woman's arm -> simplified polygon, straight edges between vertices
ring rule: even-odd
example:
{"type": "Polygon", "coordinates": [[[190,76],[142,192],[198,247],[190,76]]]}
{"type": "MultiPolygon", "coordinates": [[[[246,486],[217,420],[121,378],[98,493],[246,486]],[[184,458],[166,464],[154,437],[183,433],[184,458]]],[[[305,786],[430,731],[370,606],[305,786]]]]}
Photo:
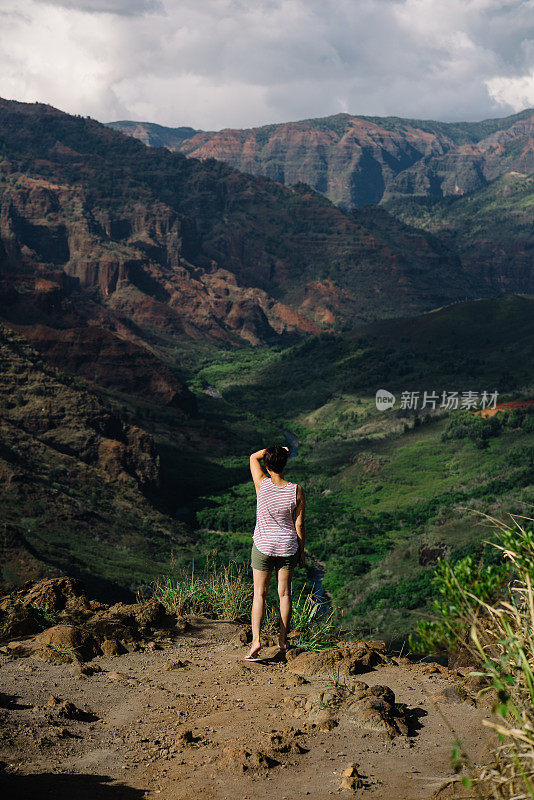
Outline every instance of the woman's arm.
{"type": "Polygon", "coordinates": [[[265,453],[265,448],[254,453],[250,457],[250,469],[253,480],[257,493],[262,480],[265,476],[260,461],[263,457],[265,453]]]}
{"type": "MultiPolygon", "coordinates": [[[[265,476],[265,474],[261,466],[260,461],[264,457],[266,449],[264,449],[257,451],[250,456],[250,468],[254,484],[257,492],[258,492],[261,482],[265,476]]],[[[285,446],[284,447],[289,453],[290,451],[289,447],[285,446]]]]}
{"type": "Polygon", "coordinates": [[[305,496],[302,487],[298,484],[297,491],[297,505],[295,511],[295,525],[299,547],[299,563],[301,567],[305,567],[305,496]]]}

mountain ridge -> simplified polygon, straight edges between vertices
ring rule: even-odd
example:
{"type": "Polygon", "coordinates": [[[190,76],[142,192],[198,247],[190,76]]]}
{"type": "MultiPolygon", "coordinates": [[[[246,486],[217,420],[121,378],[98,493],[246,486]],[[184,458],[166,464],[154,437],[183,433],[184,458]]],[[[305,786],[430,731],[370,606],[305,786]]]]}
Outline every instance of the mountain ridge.
{"type": "Polygon", "coordinates": [[[0,101],[0,203],[0,265],[6,289],[28,295],[28,288],[18,291],[22,282],[49,280],[52,273],[62,275],[63,284],[47,294],[42,281],[30,291],[51,303],[75,305],[78,313],[131,340],[170,335],[231,343],[271,341],[384,315],[410,314],[481,292],[450,252],[427,234],[419,234],[382,210],[345,213],[302,184],[289,189],[271,181],[242,174],[220,162],[191,160],[162,148],[149,148],[90,119],[73,117],[46,106],[0,101]]]}
{"type": "MultiPolygon", "coordinates": [[[[433,234],[459,256],[463,265],[481,285],[489,284],[493,292],[531,292],[534,285],[534,260],[532,256],[527,195],[524,191],[524,213],[518,215],[517,203],[503,201],[500,186],[516,175],[528,179],[534,172],[534,110],[527,109],[514,115],[479,122],[449,123],[388,117],[357,117],[347,114],[241,130],[224,129],[218,132],[200,132],[172,144],[172,149],[200,159],[215,157],[252,174],[264,175],[290,185],[302,180],[343,208],[381,205],[402,221],[433,234]],[[466,213],[458,215],[463,203],[451,204],[455,198],[465,198],[465,208],[472,204],[478,223],[466,213]],[[486,202],[489,214],[482,228],[482,215],[475,209],[486,202]],[[439,221],[429,221],[429,203],[439,216],[439,221]],[[497,228],[490,220],[493,206],[499,217],[497,228]]],[[[123,133],[137,135],[131,123],[120,123],[123,133]]]]}
{"type": "Polygon", "coordinates": [[[342,113],[326,117],[240,129],[225,128],[219,131],[199,131],[184,137],[185,128],[167,129],[155,124],[126,121],[105,123],[112,128],[151,144],[151,130],[157,131],[158,142],[163,143],[162,130],[167,131],[169,149],[202,159],[215,157],[243,171],[266,176],[289,185],[303,181],[342,207],[356,207],[405,194],[439,194],[464,193],[480,186],[494,175],[490,164],[488,176],[474,175],[484,154],[477,145],[515,126],[518,135],[522,135],[521,124],[534,119],[534,109],[526,109],[509,117],[487,119],[479,122],[453,122],[353,115],[342,113]],[[449,165],[446,171],[455,175],[443,181],[439,180],[440,159],[450,153],[458,153],[465,162],[464,167],[449,165]],[[182,132],[171,141],[173,131],[182,132]]]}

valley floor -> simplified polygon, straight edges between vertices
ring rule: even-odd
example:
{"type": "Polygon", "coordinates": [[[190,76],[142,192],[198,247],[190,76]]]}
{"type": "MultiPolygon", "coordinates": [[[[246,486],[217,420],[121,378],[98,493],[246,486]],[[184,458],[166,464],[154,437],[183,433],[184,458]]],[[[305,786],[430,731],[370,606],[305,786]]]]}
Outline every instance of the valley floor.
{"type": "MultiPolygon", "coordinates": [[[[77,800],[193,800],[254,799],[323,800],[328,796],[352,797],[351,788],[341,788],[343,770],[355,763],[364,787],[355,791],[376,800],[429,798],[455,776],[450,764],[453,742],[459,738],[472,761],[480,765],[488,761],[488,735],[481,722],[491,711],[459,688],[466,669],[455,671],[432,664],[414,664],[396,657],[362,675],[351,676],[371,686],[390,686],[398,703],[405,704],[412,722],[408,735],[400,734],[391,739],[378,732],[358,727],[342,716],[335,727],[313,723],[295,712],[294,698],[305,698],[332,685],[331,674],[301,676],[292,664],[276,660],[276,648],[270,648],[271,658],[262,663],[245,663],[246,646],[239,641],[237,625],[197,618],[177,637],[121,656],[100,656],[86,665],[52,664],[33,658],[13,658],[4,647],[0,657],[0,760],[0,783],[9,799],[46,800],[63,796],[77,800]],[[59,717],[54,710],[63,699],[92,712],[94,721],[59,717]]],[[[472,797],[458,784],[436,793],[440,797],[472,797]]]]}

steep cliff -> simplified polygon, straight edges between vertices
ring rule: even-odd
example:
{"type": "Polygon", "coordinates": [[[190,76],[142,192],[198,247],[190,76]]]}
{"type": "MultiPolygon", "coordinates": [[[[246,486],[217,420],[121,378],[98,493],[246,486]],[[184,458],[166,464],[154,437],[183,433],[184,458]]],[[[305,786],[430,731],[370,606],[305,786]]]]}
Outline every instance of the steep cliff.
{"type": "Polygon", "coordinates": [[[289,185],[302,181],[324,194],[335,203],[345,207],[358,207],[403,194],[432,195],[455,195],[473,191],[509,169],[531,172],[534,165],[533,155],[534,111],[528,110],[509,117],[470,123],[448,123],[387,117],[362,117],[345,114],[243,130],[227,129],[216,132],[188,132],[186,128],[163,128],[145,123],[117,122],[109,125],[150,145],[164,146],[200,159],[217,158],[243,171],[266,176],[289,185]]]}
{"type": "MultiPolygon", "coordinates": [[[[289,186],[301,180],[345,208],[381,203],[403,221],[426,230],[439,237],[446,247],[458,253],[463,265],[474,277],[482,290],[532,292],[533,261],[528,211],[520,209],[509,193],[510,177],[525,179],[534,172],[534,112],[530,109],[506,118],[467,123],[450,123],[392,118],[355,117],[347,114],[246,130],[225,130],[217,132],[199,132],[182,139],[168,139],[168,147],[202,159],[216,157],[237,168],[258,175],[266,175],[289,186]],[[464,198],[465,202],[453,205],[446,201],[436,204],[436,198],[464,198]],[[413,203],[410,198],[429,198],[429,202],[413,203]],[[498,211],[498,223],[492,218],[492,209],[498,211]],[[495,209],[489,196],[499,198],[495,209]],[[468,196],[481,192],[472,202],[468,196]],[[430,207],[437,218],[430,220],[430,207]]],[[[140,135],[134,123],[122,124],[121,130],[135,136],[140,135]]]]}
{"type": "Polygon", "coordinates": [[[534,293],[534,236],[532,226],[532,208],[534,201],[534,177],[518,171],[512,170],[473,194],[451,198],[401,198],[385,203],[388,210],[409,224],[425,229],[440,237],[461,256],[463,265],[478,280],[491,287],[494,292],[511,292],[534,293]]]}
{"type": "MultiPolygon", "coordinates": [[[[64,273],[89,300],[123,323],[122,332],[134,326],[146,341],[147,334],[253,344],[317,331],[324,326],[351,326],[355,320],[414,313],[480,292],[447,249],[427,235],[413,231],[380,210],[345,213],[301,183],[290,189],[274,182],[241,174],[218,161],[189,159],[161,148],[151,149],[92,120],[69,116],[48,106],[1,101],[0,106],[0,268],[9,284],[14,275],[31,274],[46,278],[51,269],[64,273]]],[[[80,301],[71,293],[71,301],[77,308],[80,301]]]]}
{"type": "Polygon", "coordinates": [[[184,525],[157,510],[146,498],[160,491],[160,460],[152,434],[128,422],[77,381],[49,366],[16,334],[0,325],[0,490],[2,546],[0,550],[0,583],[17,583],[31,577],[68,572],[84,578],[104,595],[135,588],[154,569],[165,567],[173,547],[180,550],[194,539],[184,525]]]}

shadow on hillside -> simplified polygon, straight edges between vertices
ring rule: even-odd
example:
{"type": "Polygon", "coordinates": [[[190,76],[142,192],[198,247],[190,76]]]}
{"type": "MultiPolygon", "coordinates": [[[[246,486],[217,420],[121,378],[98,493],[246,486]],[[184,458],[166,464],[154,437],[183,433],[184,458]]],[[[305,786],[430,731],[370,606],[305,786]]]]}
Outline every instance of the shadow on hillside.
{"type": "Polygon", "coordinates": [[[136,593],[108,579],[93,574],[89,571],[71,561],[66,564],[42,552],[34,546],[22,532],[14,530],[19,546],[39,562],[57,571],[57,574],[66,574],[83,582],[89,596],[110,604],[118,602],[134,602],[136,593]]]}
{"type": "Polygon", "coordinates": [[[20,710],[27,709],[32,707],[31,705],[23,704],[18,702],[20,695],[10,695],[4,693],[0,691],[0,708],[8,710],[20,710]]]}
{"type": "Polygon", "coordinates": [[[120,783],[115,783],[109,776],[84,774],[68,775],[59,775],[48,773],[25,775],[12,775],[0,774],[0,793],[11,800],[56,800],[61,797],[74,797],[78,800],[143,800],[146,796],[145,790],[133,788],[120,783]]]}
{"type": "Polygon", "coordinates": [[[405,706],[406,712],[406,717],[408,725],[408,736],[413,737],[419,734],[418,733],[424,726],[421,719],[427,716],[428,712],[422,708],[413,708],[411,709],[405,706]]]}

